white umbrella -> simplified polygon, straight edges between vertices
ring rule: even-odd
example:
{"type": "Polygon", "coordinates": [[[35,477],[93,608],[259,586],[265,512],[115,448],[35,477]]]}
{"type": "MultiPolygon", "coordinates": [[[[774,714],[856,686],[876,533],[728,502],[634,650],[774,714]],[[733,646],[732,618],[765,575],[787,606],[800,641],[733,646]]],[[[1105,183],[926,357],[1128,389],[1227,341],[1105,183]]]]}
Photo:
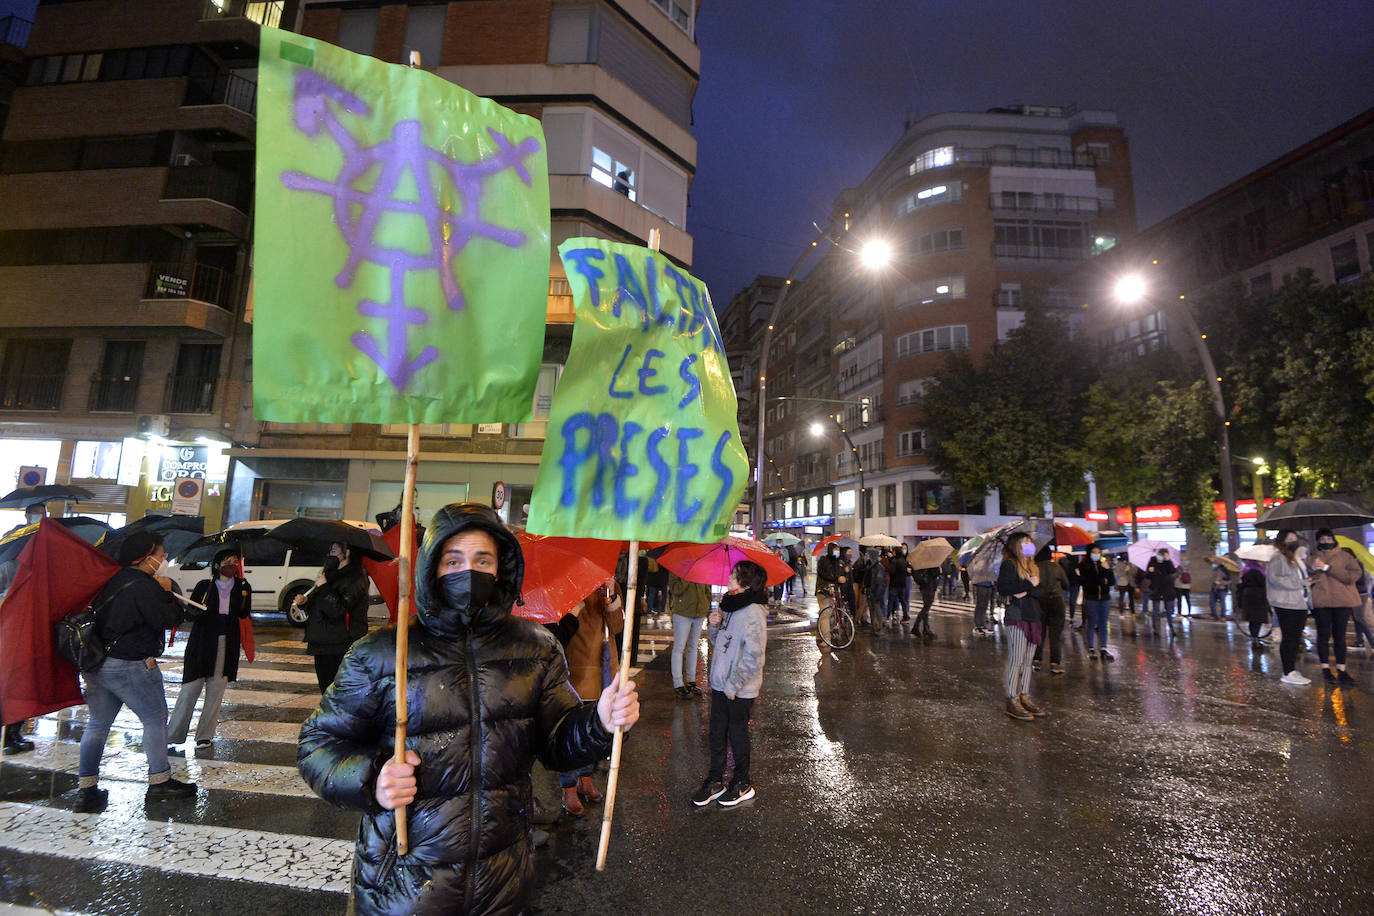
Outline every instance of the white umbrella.
{"type": "Polygon", "coordinates": [[[861,546],[894,547],[900,546],[903,542],[885,533],[876,533],[859,538],[858,542],[861,546]]]}
{"type": "Polygon", "coordinates": [[[1241,547],[1235,551],[1235,555],[1242,559],[1265,563],[1271,561],[1278,553],[1278,548],[1273,545],[1257,543],[1241,547]]]}
{"type": "Polygon", "coordinates": [[[1127,549],[1128,558],[1132,564],[1143,570],[1147,569],[1149,560],[1161,550],[1167,550],[1171,561],[1177,566],[1180,561],[1180,554],[1178,550],[1164,541],[1149,539],[1142,539],[1130,545],[1127,549]]]}

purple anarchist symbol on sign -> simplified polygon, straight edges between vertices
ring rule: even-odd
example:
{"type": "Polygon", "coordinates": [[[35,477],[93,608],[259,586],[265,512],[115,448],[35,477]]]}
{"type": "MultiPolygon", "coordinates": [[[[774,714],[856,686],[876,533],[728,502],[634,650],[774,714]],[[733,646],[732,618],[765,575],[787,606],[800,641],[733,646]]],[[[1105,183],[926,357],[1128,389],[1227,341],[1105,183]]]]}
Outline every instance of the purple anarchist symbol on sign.
{"type": "Polygon", "coordinates": [[[439,350],[431,344],[413,358],[409,354],[409,325],[427,325],[429,314],[405,302],[406,275],[418,271],[436,271],[446,306],[461,311],[465,299],[453,271],[453,259],[474,238],[484,238],[512,248],[524,244],[524,233],[483,222],[479,210],[486,179],[509,168],[529,187],[532,178],[522,162],[539,151],[540,142],[531,136],[514,145],[495,129],[487,128],[497,151],[473,163],[459,162],[438,149],[425,146],[419,120],[396,121],[389,140],[364,147],[340,122],[337,110],[361,116],[371,113],[365,102],[313,70],[299,69],[294,82],[295,126],[312,138],[326,130],[343,153],[344,163],[336,179],[328,180],[292,171],[281,174],[282,183],[289,189],[323,194],[333,198],[336,224],[350,252],[334,282],[341,290],[352,286],[363,263],[379,264],[390,271],[389,301],[364,300],[357,305],[360,315],[386,321],[385,349],[370,332],[358,331],[350,338],[355,347],[376,363],[399,392],[403,394],[416,372],[439,358],[439,350]],[[421,253],[381,244],[374,238],[380,220],[387,214],[414,214],[424,221],[430,248],[421,253]],[[416,190],[415,201],[394,196],[408,172],[416,190]],[[456,194],[446,196],[445,180],[456,194]],[[364,179],[377,175],[369,188],[364,179]]]}

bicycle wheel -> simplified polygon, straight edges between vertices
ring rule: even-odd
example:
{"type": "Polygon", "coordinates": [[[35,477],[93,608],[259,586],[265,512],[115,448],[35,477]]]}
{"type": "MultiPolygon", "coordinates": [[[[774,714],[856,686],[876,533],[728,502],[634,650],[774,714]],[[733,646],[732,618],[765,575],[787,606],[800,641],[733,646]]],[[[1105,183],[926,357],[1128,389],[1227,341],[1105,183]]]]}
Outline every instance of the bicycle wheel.
{"type": "Polygon", "coordinates": [[[847,648],[853,641],[855,633],[855,626],[852,616],[845,610],[831,606],[822,610],[817,620],[818,632],[822,640],[833,649],[840,649],[847,648]]]}

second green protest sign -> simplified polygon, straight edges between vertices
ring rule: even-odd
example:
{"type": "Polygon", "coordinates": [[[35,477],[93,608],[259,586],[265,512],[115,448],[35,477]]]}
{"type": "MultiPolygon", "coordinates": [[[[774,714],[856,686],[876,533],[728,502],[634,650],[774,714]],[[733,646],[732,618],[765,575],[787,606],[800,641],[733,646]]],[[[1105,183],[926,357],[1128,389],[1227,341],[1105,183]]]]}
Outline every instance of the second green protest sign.
{"type": "Polygon", "coordinates": [[[748,477],[748,463],[739,438],[736,399],[716,319],[705,284],[677,268],[659,252],[592,238],[575,238],[558,248],[576,301],[576,321],[570,355],[554,397],[528,528],[536,534],[617,539],[714,541],[726,535],[748,477]]]}

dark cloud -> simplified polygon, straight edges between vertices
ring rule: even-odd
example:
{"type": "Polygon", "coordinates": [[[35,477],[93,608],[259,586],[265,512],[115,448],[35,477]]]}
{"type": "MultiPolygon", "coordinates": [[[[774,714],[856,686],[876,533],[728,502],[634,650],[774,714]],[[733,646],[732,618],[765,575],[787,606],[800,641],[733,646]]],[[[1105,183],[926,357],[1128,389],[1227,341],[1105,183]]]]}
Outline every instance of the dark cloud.
{"type": "Polygon", "coordinates": [[[1139,218],[1144,227],[1374,105],[1374,4],[1366,0],[1162,0],[1103,3],[1098,0],[1038,0],[1009,3],[928,1],[923,3],[707,0],[698,19],[697,41],[702,50],[702,80],[694,108],[699,155],[687,226],[695,237],[694,273],[706,280],[719,307],[758,273],[785,273],[825,217],[837,192],[860,181],[900,135],[905,114],[986,108],[1020,102],[1106,108],[1117,112],[1131,142],[1139,218]]]}

